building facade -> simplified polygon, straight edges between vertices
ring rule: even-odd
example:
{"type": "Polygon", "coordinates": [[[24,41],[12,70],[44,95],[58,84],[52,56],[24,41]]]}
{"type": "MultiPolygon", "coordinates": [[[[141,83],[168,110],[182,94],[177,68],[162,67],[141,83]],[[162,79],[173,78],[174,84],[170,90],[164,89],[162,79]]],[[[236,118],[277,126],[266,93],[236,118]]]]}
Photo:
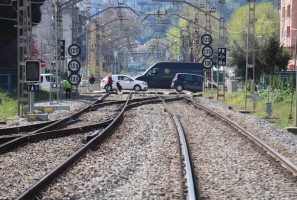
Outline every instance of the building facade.
{"type": "Polygon", "coordinates": [[[289,52],[291,56],[291,59],[288,66],[288,70],[292,71],[297,70],[297,65],[295,60],[296,56],[297,33],[297,0],[280,0],[281,2],[280,8],[281,10],[280,14],[281,19],[280,24],[280,42],[289,52]]]}

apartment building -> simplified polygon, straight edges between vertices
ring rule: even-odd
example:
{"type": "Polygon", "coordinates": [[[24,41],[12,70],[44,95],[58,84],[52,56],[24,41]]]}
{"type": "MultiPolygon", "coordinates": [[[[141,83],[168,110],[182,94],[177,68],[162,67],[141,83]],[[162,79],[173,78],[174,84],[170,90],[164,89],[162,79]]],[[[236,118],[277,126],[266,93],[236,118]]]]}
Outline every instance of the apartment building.
{"type": "Polygon", "coordinates": [[[294,66],[295,60],[297,39],[297,0],[280,0],[281,2],[280,8],[281,10],[280,15],[281,13],[280,32],[280,42],[289,52],[291,56],[291,59],[288,66],[288,70],[297,70],[297,66],[294,66]]]}

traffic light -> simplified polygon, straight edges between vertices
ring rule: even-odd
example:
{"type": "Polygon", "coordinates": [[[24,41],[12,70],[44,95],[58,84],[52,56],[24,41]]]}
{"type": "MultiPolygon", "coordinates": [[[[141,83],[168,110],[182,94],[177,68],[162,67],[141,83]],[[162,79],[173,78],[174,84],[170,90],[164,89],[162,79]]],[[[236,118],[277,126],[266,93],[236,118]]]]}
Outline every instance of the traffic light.
{"type": "Polygon", "coordinates": [[[29,60],[25,61],[25,81],[28,82],[39,82],[40,80],[40,61],[38,60],[29,60]]]}
{"type": "Polygon", "coordinates": [[[102,70],[105,70],[105,65],[106,65],[104,61],[102,64],[102,70]]]}

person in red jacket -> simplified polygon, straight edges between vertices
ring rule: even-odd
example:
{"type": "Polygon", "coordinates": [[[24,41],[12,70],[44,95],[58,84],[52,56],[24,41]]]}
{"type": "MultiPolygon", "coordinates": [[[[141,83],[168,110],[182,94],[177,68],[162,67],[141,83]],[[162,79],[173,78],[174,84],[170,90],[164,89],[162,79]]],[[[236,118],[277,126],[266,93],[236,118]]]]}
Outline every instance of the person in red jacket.
{"type": "Polygon", "coordinates": [[[112,82],[115,82],[112,80],[112,76],[113,75],[109,74],[107,83],[105,87],[106,89],[106,91],[112,91],[112,82]]]}

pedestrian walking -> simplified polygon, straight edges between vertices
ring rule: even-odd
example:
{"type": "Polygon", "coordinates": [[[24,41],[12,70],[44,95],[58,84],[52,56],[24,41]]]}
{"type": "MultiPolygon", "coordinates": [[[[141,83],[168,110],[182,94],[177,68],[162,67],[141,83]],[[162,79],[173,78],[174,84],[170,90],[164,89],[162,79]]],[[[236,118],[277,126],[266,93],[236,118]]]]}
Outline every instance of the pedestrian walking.
{"type": "Polygon", "coordinates": [[[112,91],[112,83],[115,81],[112,80],[112,76],[113,75],[109,74],[107,83],[105,87],[106,91],[112,91]]]}
{"type": "Polygon", "coordinates": [[[66,99],[70,99],[71,97],[71,92],[72,86],[70,82],[69,83],[68,79],[67,79],[63,81],[63,85],[66,93],[66,99]]]}
{"type": "Polygon", "coordinates": [[[122,87],[118,81],[116,84],[116,85],[119,91],[120,93],[122,89],[122,87]]]}
{"type": "Polygon", "coordinates": [[[89,80],[90,86],[90,92],[93,92],[94,88],[95,79],[93,74],[92,74],[89,80]]]}

